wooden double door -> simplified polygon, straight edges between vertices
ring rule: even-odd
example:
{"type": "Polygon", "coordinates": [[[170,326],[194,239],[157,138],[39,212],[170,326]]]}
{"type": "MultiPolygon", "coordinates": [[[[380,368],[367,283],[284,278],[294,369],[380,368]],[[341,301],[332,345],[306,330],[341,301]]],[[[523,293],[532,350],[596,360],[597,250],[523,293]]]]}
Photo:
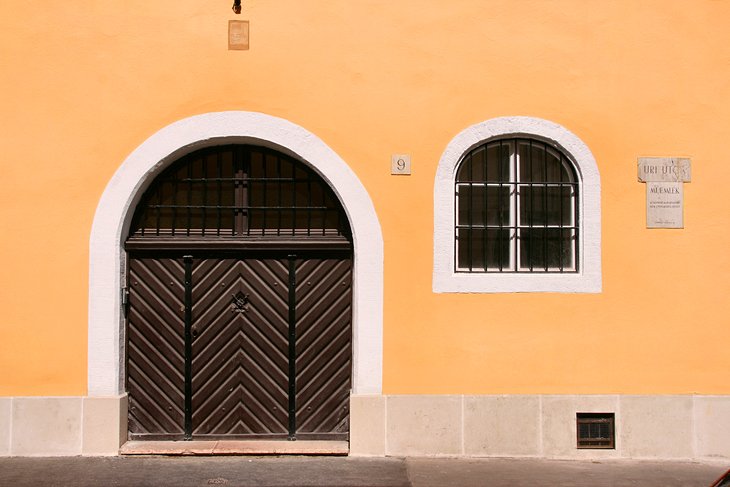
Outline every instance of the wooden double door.
{"type": "Polygon", "coordinates": [[[127,299],[126,383],[129,396],[129,439],[347,439],[349,430],[349,397],[351,385],[351,254],[283,253],[193,255],[158,252],[131,252],[128,266],[127,299]]]}

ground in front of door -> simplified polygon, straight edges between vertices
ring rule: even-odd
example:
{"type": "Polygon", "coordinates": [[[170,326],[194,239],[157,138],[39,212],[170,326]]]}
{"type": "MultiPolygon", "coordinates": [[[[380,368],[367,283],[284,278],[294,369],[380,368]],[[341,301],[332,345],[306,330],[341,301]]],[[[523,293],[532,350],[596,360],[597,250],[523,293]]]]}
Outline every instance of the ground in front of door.
{"type": "Polygon", "coordinates": [[[611,487],[634,486],[650,487],[709,486],[730,467],[720,463],[660,462],[617,460],[599,462],[526,459],[463,459],[315,457],[132,457],[0,458],[0,483],[3,487],[48,486],[78,487],[101,486],[173,486],[178,487],[219,485],[229,487],[449,487],[472,487],[481,486],[508,487],[572,486],[611,487]]]}

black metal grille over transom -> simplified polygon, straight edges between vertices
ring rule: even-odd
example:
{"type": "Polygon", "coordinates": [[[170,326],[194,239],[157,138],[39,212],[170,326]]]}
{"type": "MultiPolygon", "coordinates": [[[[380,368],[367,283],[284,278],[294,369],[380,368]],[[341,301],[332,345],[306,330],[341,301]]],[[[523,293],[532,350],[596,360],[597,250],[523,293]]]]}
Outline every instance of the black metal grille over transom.
{"type": "Polygon", "coordinates": [[[346,215],[338,199],[325,181],[309,167],[293,158],[272,149],[248,145],[227,145],[205,148],[182,157],[157,177],[145,192],[135,212],[128,241],[171,239],[233,240],[260,239],[321,239],[346,242],[350,240],[350,230],[346,215]]]}
{"type": "Polygon", "coordinates": [[[463,272],[578,272],[579,215],[578,211],[579,181],[573,163],[562,151],[543,141],[521,137],[492,140],[476,147],[465,154],[458,167],[455,180],[455,271],[463,272]]]}

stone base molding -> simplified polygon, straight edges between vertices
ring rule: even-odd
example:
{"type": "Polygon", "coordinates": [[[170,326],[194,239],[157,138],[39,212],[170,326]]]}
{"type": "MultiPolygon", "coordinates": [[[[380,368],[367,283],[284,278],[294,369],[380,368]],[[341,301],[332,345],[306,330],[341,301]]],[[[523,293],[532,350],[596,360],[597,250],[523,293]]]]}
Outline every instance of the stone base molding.
{"type": "Polygon", "coordinates": [[[78,455],[99,456],[118,455],[121,443],[126,440],[127,428],[127,394],[119,396],[106,397],[0,397],[0,456],[73,456],[78,455]]]}
{"type": "Polygon", "coordinates": [[[533,457],[563,459],[602,459],[617,458],[695,460],[708,461],[730,459],[730,396],[672,395],[384,395],[354,395],[351,401],[351,433],[350,454],[361,456],[442,456],[487,457],[533,457]],[[577,449],[576,413],[615,413],[615,449],[577,449]]]}
{"type": "MultiPolygon", "coordinates": [[[[351,395],[350,456],[453,456],[476,457],[532,457],[566,459],[599,459],[622,458],[711,461],[730,459],[730,396],[688,395],[351,395]],[[615,449],[576,449],[576,413],[615,413],[615,449]]],[[[0,397],[0,456],[28,456],[117,455],[127,436],[127,396],[106,397],[0,397]]]]}

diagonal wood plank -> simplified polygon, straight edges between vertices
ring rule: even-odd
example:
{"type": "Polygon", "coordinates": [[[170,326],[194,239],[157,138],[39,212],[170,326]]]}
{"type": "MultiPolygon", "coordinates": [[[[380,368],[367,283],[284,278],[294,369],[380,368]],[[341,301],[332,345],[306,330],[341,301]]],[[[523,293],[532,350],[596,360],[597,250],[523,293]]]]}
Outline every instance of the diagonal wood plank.
{"type": "Polygon", "coordinates": [[[351,323],[352,319],[351,302],[351,259],[315,259],[297,260],[296,265],[296,413],[297,433],[336,434],[346,434],[349,430],[349,398],[351,383],[351,323]]]}
{"type": "Polygon", "coordinates": [[[147,258],[135,257],[130,259],[129,270],[129,306],[127,328],[127,390],[129,394],[129,432],[133,435],[161,434],[182,436],[184,423],[184,268],[181,260],[166,258],[147,258]]]}

